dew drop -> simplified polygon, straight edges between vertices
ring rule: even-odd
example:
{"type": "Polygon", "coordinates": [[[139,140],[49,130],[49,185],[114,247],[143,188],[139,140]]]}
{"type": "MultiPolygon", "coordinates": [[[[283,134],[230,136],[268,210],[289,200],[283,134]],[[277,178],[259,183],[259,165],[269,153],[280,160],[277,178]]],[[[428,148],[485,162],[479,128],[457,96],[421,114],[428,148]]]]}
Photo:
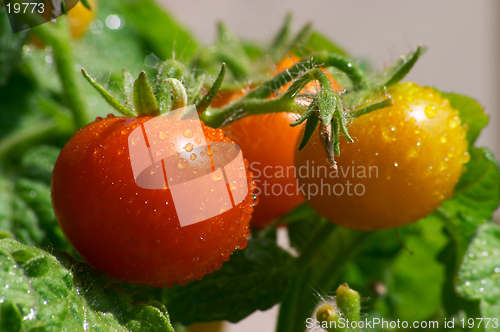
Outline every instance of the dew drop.
{"type": "Polygon", "coordinates": [[[184,149],[188,152],[194,151],[193,150],[194,147],[192,143],[187,143],[184,147],[184,149]]]}
{"type": "Polygon", "coordinates": [[[434,118],[436,115],[436,107],[434,106],[428,105],[427,107],[426,105],[424,112],[426,116],[430,119],[434,118]]]}
{"type": "Polygon", "coordinates": [[[184,136],[184,137],[188,138],[192,138],[193,137],[193,133],[190,129],[186,129],[183,134],[184,136]]]}
{"type": "Polygon", "coordinates": [[[194,153],[193,152],[190,156],[191,161],[192,160],[195,160],[197,157],[198,156],[194,153]]]}
{"type": "Polygon", "coordinates": [[[242,238],[238,241],[237,245],[238,249],[241,249],[239,250],[246,248],[247,244],[248,244],[248,242],[246,238],[242,238]]]}
{"type": "Polygon", "coordinates": [[[259,201],[259,196],[257,195],[252,195],[252,206],[254,206],[258,205],[259,201]]]}
{"type": "Polygon", "coordinates": [[[188,161],[184,158],[179,158],[178,161],[178,168],[181,169],[185,169],[188,165],[188,161]]]}

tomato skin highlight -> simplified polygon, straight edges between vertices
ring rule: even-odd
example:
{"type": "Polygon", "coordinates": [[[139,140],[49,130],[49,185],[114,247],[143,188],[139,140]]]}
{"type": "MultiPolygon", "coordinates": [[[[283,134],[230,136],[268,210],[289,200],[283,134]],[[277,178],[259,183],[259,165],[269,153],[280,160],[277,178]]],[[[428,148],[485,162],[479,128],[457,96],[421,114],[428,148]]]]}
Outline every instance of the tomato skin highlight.
{"type": "MultiPolygon", "coordinates": [[[[219,269],[237,247],[244,248],[249,234],[248,225],[253,208],[251,175],[246,169],[249,192],[241,203],[218,216],[184,227],[180,225],[169,189],[159,190],[143,189],[136,185],[133,175],[128,150],[128,136],[136,127],[152,118],[148,117],[131,118],[109,117],[90,124],[77,132],[64,147],[55,165],[52,181],[52,201],[56,216],[63,231],[77,251],[92,265],[107,272],[111,276],[126,282],[156,286],[170,286],[174,284],[184,284],[219,269]]],[[[219,131],[203,126],[207,142],[214,141],[232,142],[219,131]]]]}
{"type": "Polygon", "coordinates": [[[430,88],[421,87],[413,83],[404,83],[388,89],[394,101],[394,106],[369,113],[353,120],[348,129],[355,142],[349,144],[343,136],[340,143],[340,156],[336,157],[338,168],[337,174],[328,163],[317,132],[303,150],[296,153],[295,160],[297,168],[303,167],[304,171],[299,173],[299,182],[303,187],[309,203],[318,213],[334,223],[351,228],[363,230],[370,230],[396,227],[417,221],[433,211],[447,198],[452,196],[454,188],[464,169],[464,165],[470,158],[467,150],[466,131],[460,120],[458,112],[450,106],[449,101],[430,88]],[[322,173],[312,178],[311,171],[306,175],[306,167],[322,173]],[[318,188],[318,194],[312,195],[316,190],[310,188],[318,188]]]}

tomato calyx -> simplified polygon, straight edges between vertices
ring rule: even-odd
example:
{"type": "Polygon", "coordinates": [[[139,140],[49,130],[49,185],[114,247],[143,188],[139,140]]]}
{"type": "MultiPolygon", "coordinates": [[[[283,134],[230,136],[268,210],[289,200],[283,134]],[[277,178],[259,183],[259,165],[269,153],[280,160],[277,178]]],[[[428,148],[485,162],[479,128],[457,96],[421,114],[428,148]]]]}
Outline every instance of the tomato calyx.
{"type": "MultiPolygon", "coordinates": [[[[146,116],[157,116],[169,111],[185,107],[196,98],[189,98],[185,84],[178,79],[173,77],[164,78],[164,73],[160,72],[159,78],[161,79],[160,83],[153,89],[147,79],[147,75],[144,71],[139,74],[138,78],[134,80],[131,74],[125,68],[123,72],[124,80],[123,88],[127,102],[121,103],[99,84],[82,68],[81,71],[85,78],[108,103],[112,107],[121,114],[127,117],[146,116]]],[[[225,64],[222,64],[221,70],[216,80],[208,92],[196,105],[198,112],[202,112],[208,107],[215,97],[221,86],[225,73],[225,64]]],[[[183,76],[183,69],[176,73],[178,77],[183,76]]],[[[196,95],[201,87],[195,90],[196,95]]],[[[181,64],[177,69],[183,68],[181,64]]]]}
{"type": "Polygon", "coordinates": [[[209,109],[199,115],[203,121],[211,127],[222,127],[247,115],[282,112],[296,113],[301,115],[299,119],[289,125],[296,126],[306,121],[304,135],[300,144],[299,150],[305,147],[319,125],[320,139],[327,153],[327,158],[330,164],[335,167],[335,156],[340,154],[340,138],[341,132],[348,142],[352,142],[348,129],[347,123],[352,119],[379,109],[391,106],[393,102],[387,91],[387,87],[398,83],[410,70],[424,51],[424,47],[419,47],[413,52],[403,57],[380,75],[370,75],[352,59],[346,56],[325,52],[319,52],[298,62],[237,100],[221,108],[209,109]],[[338,92],[334,91],[325,73],[318,68],[335,67],[350,79],[351,85],[342,91],[338,92]],[[308,96],[310,101],[305,103],[303,98],[297,98],[304,87],[311,81],[319,82],[320,90],[308,96]],[[288,84],[290,85],[286,91],[280,95],[278,91],[288,84]],[[277,98],[267,99],[274,94],[278,94],[277,98]]]}

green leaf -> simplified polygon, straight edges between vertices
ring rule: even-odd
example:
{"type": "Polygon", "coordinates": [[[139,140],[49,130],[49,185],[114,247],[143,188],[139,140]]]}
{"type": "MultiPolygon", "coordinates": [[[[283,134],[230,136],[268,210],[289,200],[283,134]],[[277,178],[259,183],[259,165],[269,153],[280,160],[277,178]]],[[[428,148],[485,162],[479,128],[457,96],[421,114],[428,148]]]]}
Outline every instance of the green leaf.
{"type": "Polygon", "coordinates": [[[437,217],[445,221],[448,229],[454,238],[460,242],[460,246],[462,253],[467,249],[469,239],[476,230],[478,226],[491,219],[493,213],[499,205],[500,199],[500,175],[499,166],[490,151],[485,148],[473,148],[469,151],[471,158],[466,166],[466,170],[456,185],[453,198],[445,201],[442,206],[435,211],[430,217],[437,217]]]}
{"type": "Polygon", "coordinates": [[[37,244],[45,247],[49,246],[56,249],[65,250],[72,249],[59,226],[52,207],[50,187],[44,183],[23,178],[21,178],[16,182],[15,191],[19,196],[35,214],[37,217],[39,227],[43,229],[46,235],[42,242],[37,242],[37,244]]]}
{"type": "Polygon", "coordinates": [[[0,305],[0,328],[8,326],[7,331],[73,331],[83,331],[89,329],[96,331],[141,331],[174,332],[165,308],[158,302],[143,303],[135,303],[123,292],[121,288],[100,271],[90,268],[87,264],[78,263],[66,256],[59,254],[53,256],[43,250],[21,244],[11,239],[2,239],[0,243],[0,305]]]}
{"type": "Polygon", "coordinates": [[[280,222],[283,221],[288,223],[288,235],[291,246],[300,252],[307,245],[309,240],[315,232],[327,222],[325,219],[318,215],[308,203],[303,203],[285,216],[281,218],[280,222]]]}
{"type": "Polygon", "coordinates": [[[437,257],[448,241],[442,230],[443,226],[441,222],[429,219],[422,220],[415,224],[400,228],[401,238],[408,250],[402,249],[396,257],[386,273],[385,284],[387,288],[387,296],[384,300],[390,310],[384,312],[386,317],[410,321],[420,321],[436,315],[442,306],[442,290],[445,277],[445,268],[438,262],[437,257]]]}
{"type": "Polygon", "coordinates": [[[0,229],[3,233],[8,232],[21,241],[32,245],[41,243],[45,238],[45,232],[40,228],[37,216],[19,196],[14,193],[14,185],[0,173],[0,229]]]}
{"type": "MultiPolygon", "coordinates": [[[[483,317],[488,318],[496,318],[500,317],[500,227],[492,223],[488,223],[481,226],[478,230],[476,234],[472,239],[457,276],[458,280],[456,284],[456,289],[459,294],[465,298],[475,300],[481,300],[480,307],[483,317]]],[[[490,325],[485,331],[498,331],[490,325]]]]}
{"type": "Polygon", "coordinates": [[[344,56],[349,56],[349,54],[340,46],[336,44],[330,40],[322,34],[320,32],[314,31],[310,36],[307,42],[308,46],[315,52],[322,51],[326,51],[330,53],[338,54],[344,56]]]}
{"type": "Polygon", "coordinates": [[[205,322],[217,320],[227,320],[231,322],[237,322],[257,310],[266,310],[270,308],[281,300],[289,281],[289,273],[288,264],[292,258],[289,254],[277,246],[275,242],[266,238],[248,240],[248,246],[243,250],[237,250],[231,257],[230,261],[224,264],[220,270],[206,276],[200,281],[193,281],[184,286],[175,286],[166,292],[167,305],[173,321],[186,325],[196,322],[205,322]]]}
{"type": "Polygon", "coordinates": [[[61,150],[58,148],[51,146],[43,145],[34,147],[27,151],[21,160],[21,166],[20,173],[26,177],[44,182],[45,184],[50,185],[53,168],[61,150]]]}
{"type": "Polygon", "coordinates": [[[472,146],[478,137],[481,131],[489,122],[489,116],[484,111],[483,107],[474,99],[463,95],[452,93],[441,93],[442,96],[450,101],[451,106],[459,111],[461,122],[468,125],[467,138],[470,146],[472,146]]]}
{"type": "Polygon", "coordinates": [[[120,14],[124,15],[126,21],[131,23],[151,48],[158,57],[164,60],[170,58],[182,58],[186,59],[192,56],[198,49],[198,42],[191,33],[183,27],[168,13],[153,0],[129,0],[122,1],[117,5],[119,9],[120,14]]]}
{"type": "Polygon", "coordinates": [[[456,275],[469,244],[471,238],[479,226],[490,220],[500,201],[500,174],[497,162],[489,151],[483,148],[470,148],[471,159],[466,166],[466,170],[455,187],[454,197],[443,202],[442,206],[429,215],[425,219],[437,219],[445,223],[446,231],[452,242],[440,255],[440,260],[446,268],[447,277],[443,291],[444,306],[449,315],[453,315],[464,309],[472,319],[477,315],[474,303],[459,296],[452,287],[456,282],[456,275]]]}
{"type": "Polygon", "coordinates": [[[10,133],[22,129],[35,126],[43,119],[43,113],[38,110],[36,103],[36,85],[29,73],[16,71],[12,73],[8,85],[0,86],[0,139],[5,137],[10,133]]]}

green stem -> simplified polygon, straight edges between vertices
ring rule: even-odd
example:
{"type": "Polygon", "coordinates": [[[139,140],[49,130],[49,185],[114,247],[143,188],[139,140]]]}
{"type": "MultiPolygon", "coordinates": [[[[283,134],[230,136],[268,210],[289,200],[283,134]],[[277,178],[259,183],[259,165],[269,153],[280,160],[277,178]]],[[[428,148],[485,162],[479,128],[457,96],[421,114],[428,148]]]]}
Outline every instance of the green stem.
{"type": "MultiPolygon", "coordinates": [[[[41,41],[47,45],[51,46],[57,70],[63,90],[63,94],[65,101],[73,115],[74,121],[77,127],[82,127],[90,121],[86,107],[86,103],[83,97],[77,78],[77,72],[75,66],[75,62],[67,21],[65,17],[59,17],[57,24],[48,24],[40,15],[28,13],[26,14],[19,14],[19,18],[31,26],[35,26],[31,30],[41,41]]],[[[16,1],[18,4],[22,1],[16,1]]]]}
{"type": "Polygon", "coordinates": [[[298,273],[294,276],[281,304],[278,320],[277,332],[303,332],[306,318],[311,317],[318,300],[314,288],[322,292],[327,292],[335,289],[346,266],[362,249],[375,232],[362,232],[334,226],[330,229],[326,224],[315,233],[309,245],[298,258],[296,270],[298,273]]]}
{"type": "MultiPolygon", "coordinates": [[[[57,25],[49,24],[42,24],[31,29],[34,34],[43,42],[47,45],[51,46],[53,53],[56,66],[63,90],[64,99],[69,109],[72,113],[76,126],[80,128],[87,124],[90,120],[86,106],[87,104],[83,96],[81,88],[77,79],[77,73],[74,56],[68,29],[67,22],[65,17],[60,17],[57,25]]],[[[27,22],[37,22],[37,17],[32,15],[25,16],[27,22]]]]}
{"type": "Polygon", "coordinates": [[[60,132],[59,124],[54,120],[46,120],[39,123],[35,126],[31,126],[22,130],[14,132],[0,141],[0,161],[6,161],[11,153],[18,152],[26,147],[44,140],[51,137],[57,136],[60,132]]]}
{"type": "Polygon", "coordinates": [[[314,234],[308,242],[307,246],[303,249],[295,264],[298,270],[299,270],[306,266],[324,245],[326,240],[330,237],[332,233],[337,227],[336,225],[330,222],[325,222],[314,234]]]}
{"type": "Polygon", "coordinates": [[[283,112],[298,113],[302,113],[306,111],[307,107],[296,103],[292,100],[285,98],[282,97],[278,98],[264,100],[250,99],[240,100],[226,107],[217,109],[212,109],[210,108],[200,114],[200,119],[207,125],[213,128],[218,128],[226,125],[242,117],[247,115],[271,113],[283,112]]]}
{"type": "Polygon", "coordinates": [[[274,78],[266,82],[245,96],[248,98],[252,98],[261,99],[266,98],[274,92],[303,73],[316,67],[335,67],[347,74],[353,82],[355,91],[371,85],[371,82],[369,78],[362,69],[349,58],[336,54],[331,54],[327,52],[320,52],[310,57],[306,58],[300,61],[293,66],[275,76],[274,78]]]}

